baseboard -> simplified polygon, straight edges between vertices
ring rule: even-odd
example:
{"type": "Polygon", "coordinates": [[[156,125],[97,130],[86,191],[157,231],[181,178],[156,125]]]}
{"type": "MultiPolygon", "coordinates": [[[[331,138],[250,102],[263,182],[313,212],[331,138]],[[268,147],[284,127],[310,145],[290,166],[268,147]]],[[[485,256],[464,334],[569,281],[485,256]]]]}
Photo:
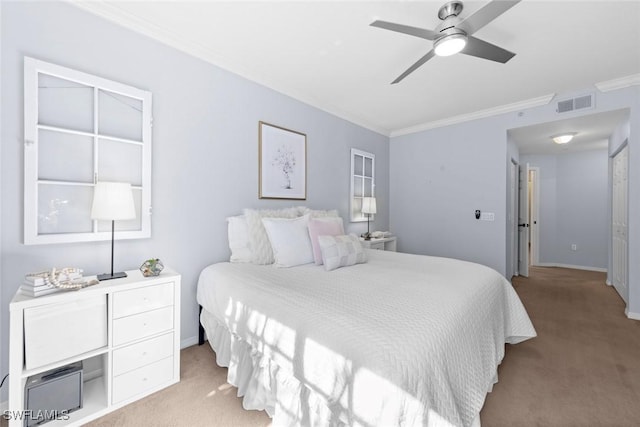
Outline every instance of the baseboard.
{"type": "Polygon", "coordinates": [[[607,279],[605,283],[605,284],[609,286],[613,286],[609,279],[607,279]]]}
{"type": "Polygon", "coordinates": [[[601,272],[607,273],[607,268],[602,268],[583,266],[574,265],[557,263],[539,263],[532,267],[538,266],[541,267],[554,267],[574,269],[601,272]]]}
{"type": "Polygon", "coordinates": [[[189,337],[182,340],[181,341],[181,349],[182,349],[193,346],[198,344],[198,337],[196,336],[192,336],[194,337],[189,337]]]}
{"type": "Polygon", "coordinates": [[[626,316],[630,319],[636,320],[640,320],[640,313],[636,313],[630,312],[625,310],[626,314],[626,316]]]}

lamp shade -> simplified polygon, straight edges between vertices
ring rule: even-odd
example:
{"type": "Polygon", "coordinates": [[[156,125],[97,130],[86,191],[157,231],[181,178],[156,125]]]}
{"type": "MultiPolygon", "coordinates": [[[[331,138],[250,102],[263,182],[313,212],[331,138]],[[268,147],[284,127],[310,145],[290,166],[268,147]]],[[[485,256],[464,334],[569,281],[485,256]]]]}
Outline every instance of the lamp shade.
{"type": "Polygon", "coordinates": [[[122,220],[135,219],[136,215],[133,195],[130,183],[113,182],[97,182],[94,189],[94,194],[91,214],[91,218],[97,220],[122,220]]]}
{"type": "Polygon", "coordinates": [[[367,214],[374,214],[377,212],[376,205],[376,201],[375,197],[364,197],[362,203],[362,213],[367,214]]]}

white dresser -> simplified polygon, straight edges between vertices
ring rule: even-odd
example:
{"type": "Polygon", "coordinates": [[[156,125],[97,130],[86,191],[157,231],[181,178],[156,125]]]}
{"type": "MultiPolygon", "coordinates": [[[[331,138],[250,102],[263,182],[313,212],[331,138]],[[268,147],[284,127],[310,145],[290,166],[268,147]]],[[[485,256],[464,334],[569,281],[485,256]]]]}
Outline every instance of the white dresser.
{"type": "Polygon", "coordinates": [[[177,382],[180,378],[180,297],[181,275],[166,268],[159,276],[146,278],[137,270],[127,272],[128,278],[110,280],[78,291],[64,291],[35,298],[17,293],[10,304],[10,354],[9,399],[10,427],[24,425],[19,414],[25,409],[25,385],[29,377],[79,361],[83,361],[83,407],[45,424],[52,427],[59,425],[80,425],[177,382]]]}

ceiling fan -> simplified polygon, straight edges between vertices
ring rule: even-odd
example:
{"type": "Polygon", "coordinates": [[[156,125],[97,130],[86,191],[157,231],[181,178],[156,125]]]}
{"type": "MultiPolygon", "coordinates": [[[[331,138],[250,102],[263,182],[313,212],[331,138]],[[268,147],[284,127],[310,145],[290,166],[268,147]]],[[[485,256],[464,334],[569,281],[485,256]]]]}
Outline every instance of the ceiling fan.
{"type": "Polygon", "coordinates": [[[463,20],[459,16],[464,7],[462,1],[451,1],[445,4],[439,9],[438,16],[442,23],[433,30],[426,29],[378,20],[374,21],[370,25],[376,27],[406,34],[433,41],[433,48],[391,83],[398,83],[434,56],[449,56],[459,52],[465,54],[502,63],[509,61],[516,54],[472,36],[477,31],[517,4],[520,0],[493,0],[463,20]]]}

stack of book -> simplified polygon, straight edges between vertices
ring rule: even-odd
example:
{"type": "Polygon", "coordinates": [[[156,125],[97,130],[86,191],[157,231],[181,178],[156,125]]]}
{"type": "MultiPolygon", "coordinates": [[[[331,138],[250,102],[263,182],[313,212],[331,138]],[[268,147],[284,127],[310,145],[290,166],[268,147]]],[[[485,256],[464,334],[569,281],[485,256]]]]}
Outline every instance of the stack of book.
{"type": "MultiPolygon", "coordinates": [[[[36,297],[45,295],[59,291],[60,289],[52,284],[48,277],[32,276],[26,276],[24,281],[20,288],[20,292],[25,295],[32,297],[36,297]]],[[[69,280],[73,281],[82,279],[82,271],[72,272],[68,274],[62,274],[57,278],[61,282],[69,280]]]]}

